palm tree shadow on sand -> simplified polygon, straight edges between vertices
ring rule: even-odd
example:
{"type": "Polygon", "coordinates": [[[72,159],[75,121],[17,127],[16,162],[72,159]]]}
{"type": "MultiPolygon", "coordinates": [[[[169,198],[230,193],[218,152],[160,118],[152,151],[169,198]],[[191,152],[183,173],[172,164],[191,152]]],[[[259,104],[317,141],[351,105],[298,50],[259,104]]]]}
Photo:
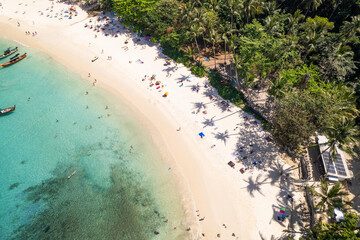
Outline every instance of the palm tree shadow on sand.
{"type": "Polygon", "coordinates": [[[249,176],[248,180],[243,180],[248,183],[247,187],[246,188],[249,193],[251,197],[254,197],[254,192],[258,192],[262,195],[265,196],[261,191],[261,185],[266,183],[266,179],[262,180],[259,179],[263,176],[261,174],[257,176],[256,179],[253,179],[253,176],[249,176]]]}

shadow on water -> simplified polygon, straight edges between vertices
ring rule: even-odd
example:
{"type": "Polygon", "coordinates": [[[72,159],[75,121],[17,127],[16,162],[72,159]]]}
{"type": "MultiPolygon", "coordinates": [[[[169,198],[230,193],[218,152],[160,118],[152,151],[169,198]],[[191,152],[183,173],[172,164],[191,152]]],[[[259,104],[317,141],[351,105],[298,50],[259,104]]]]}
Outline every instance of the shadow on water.
{"type": "Polygon", "coordinates": [[[14,233],[14,239],[120,239],[124,240],[129,239],[151,239],[154,234],[154,230],[158,228],[162,222],[164,217],[159,212],[154,201],[149,192],[140,181],[138,176],[130,172],[125,165],[116,164],[111,166],[110,180],[111,186],[107,189],[94,186],[86,176],[85,170],[79,166],[74,166],[68,167],[58,166],[54,172],[54,177],[45,181],[41,184],[29,187],[24,192],[26,196],[26,200],[34,204],[38,202],[46,205],[46,209],[41,212],[39,212],[30,219],[27,224],[20,226],[14,233]],[[65,176],[74,169],[78,169],[78,171],[70,180],[65,176]]]}

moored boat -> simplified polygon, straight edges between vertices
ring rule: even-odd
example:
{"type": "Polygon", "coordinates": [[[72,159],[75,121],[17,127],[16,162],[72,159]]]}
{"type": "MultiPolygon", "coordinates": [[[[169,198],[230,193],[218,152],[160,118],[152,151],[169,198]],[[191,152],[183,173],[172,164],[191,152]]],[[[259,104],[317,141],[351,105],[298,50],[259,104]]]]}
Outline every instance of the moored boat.
{"type": "Polygon", "coordinates": [[[24,54],[19,56],[9,61],[4,63],[0,66],[5,67],[6,67],[11,65],[23,59],[27,56],[26,53],[24,54]]]}
{"type": "Polygon", "coordinates": [[[9,107],[4,109],[0,109],[0,115],[5,114],[11,112],[15,110],[16,105],[12,106],[14,107],[9,107]]]}
{"type": "Polygon", "coordinates": [[[76,173],[76,169],[72,174],[68,176],[68,180],[69,179],[76,173]]]}
{"type": "Polygon", "coordinates": [[[14,49],[12,49],[8,48],[8,49],[4,51],[4,54],[0,55],[0,59],[4,58],[11,55],[19,50],[18,49],[16,46],[14,49]]]}

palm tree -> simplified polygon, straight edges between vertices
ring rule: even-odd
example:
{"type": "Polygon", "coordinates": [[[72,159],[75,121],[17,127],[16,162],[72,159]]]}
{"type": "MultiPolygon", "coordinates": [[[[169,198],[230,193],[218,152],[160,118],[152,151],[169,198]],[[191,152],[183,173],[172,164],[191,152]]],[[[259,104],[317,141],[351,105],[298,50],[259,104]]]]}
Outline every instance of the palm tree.
{"type": "Polygon", "coordinates": [[[325,134],[328,139],[327,145],[330,152],[337,153],[336,146],[342,150],[352,155],[358,155],[353,151],[353,147],[359,144],[358,137],[360,133],[358,128],[355,124],[354,119],[350,118],[350,119],[343,116],[337,121],[334,121],[334,125],[325,129],[325,134]]]}
{"type": "Polygon", "coordinates": [[[216,53],[215,48],[216,50],[216,46],[221,40],[220,35],[218,33],[215,29],[212,29],[210,32],[210,39],[209,39],[212,44],[212,46],[214,57],[215,65],[214,67],[216,71],[216,53]]]}
{"type": "Polygon", "coordinates": [[[281,64],[280,71],[278,72],[281,72],[283,68],[285,60],[286,60],[289,52],[290,52],[291,48],[296,47],[297,38],[295,30],[295,27],[298,26],[298,23],[305,18],[304,17],[303,13],[302,15],[300,10],[296,10],[294,14],[289,16],[288,19],[289,24],[290,26],[287,35],[287,43],[288,47],[286,48],[282,63],[281,64]]]}
{"type": "Polygon", "coordinates": [[[182,8],[181,13],[181,21],[178,22],[178,25],[185,25],[182,27],[185,27],[189,25],[192,21],[193,15],[192,10],[193,12],[193,7],[191,3],[189,2],[182,8]]]}
{"type": "Polygon", "coordinates": [[[262,10],[261,7],[261,2],[260,2],[257,0],[244,0],[243,3],[243,13],[245,17],[246,21],[246,23],[248,23],[250,18],[256,16],[254,15],[260,14],[262,10]]]}
{"type": "MultiPolygon", "coordinates": [[[[233,52],[234,55],[235,53],[235,51],[238,45],[237,45],[235,41],[236,39],[236,37],[234,36],[232,36],[229,43],[229,52],[230,58],[232,58],[231,53],[232,55],[231,49],[233,52]]],[[[230,76],[232,79],[232,64],[230,64],[230,76]]]]}
{"type": "Polygon", "coordinates": [[[359,130],[355,124],[355,121],[344,116],[342,116],[339,121],[334,121],[334,125],[325,129],[325,134],[328,140],[326,143],[322,143],[321,145],[325,145],[327,147],[319,154],[318,159],[324,153],[329,150],[329,160],[326,167],[327,171],[325,177],[326,179],[329,173],[328,170],[331,163],[333,163],[338,153],[338,148],[348,153],[348,154],[357,156],[357,153],[353,151],[354,146],[359,144],[358,137],[360,133],[359,130]]]}
{"type": "Polygon", "coordinates": [[[239,15],[239,10],[238,12],[239,8],[240,10],[241,4],[239,0],[228,0],[228,4],[230,9],[230,18],[231,16],[230,28],[233,29],[233,21],[234,15],[239,15]]]}
{"type": "Polygon", "coordinates": [[[209,0],[209,3],[213,11],[216,12],[219,8],[219,4],[218,0],[209,0]]]}
{"type": "Polygon", "coordinates": [[[276,21],[274,17],[270,16],[267,16],[265,20],[265,31],[267,36],[266,37],[265,47],[264,52],[264,57],[266,54],[267,46],[269,37],[270,35],[270,37],[274,35],[279,27],[278,21],[276,21]]]}
{"type": "Polygon", "coordinates": [[[356,36],[356,34],[360,32],[360,15],[356,16],[352,16],[351,18],[351,22],[349,22],[345,21],[341,28],[341,35],[344,37],[345,41],[343,44],[345,45],[346,44],[352,39],[356,36]]]}
{"type": "Polygon", "coordinates": [[[197,37],[202,33],[203,29],[202,27],[197,24],[193,24],[190,28],[190,31],[186,33],[189,35],[193,38],[196,45],[197,50],[199,55],[199,62],[201,59],[201,52],[197,41],[197,37]]]}
{"type": "Polygon", "coordinates": [[[322,4],[323,0],[306,0],[303,2],[306,2],[305,5],[307,9],[307,11],[305,15],[306,16],[307,16],[309,9],[313,9],[311,10],[316,11],[318,7],[322,4]]]}
{"type": "Polygon", "coordinates": [[[237,85],[240,91],[240,85],[238,77],[238,70],[241,66],[240,64],[241,62],[240,57],[236,54],[234,52],[233,58],[232,56],[232,61],[234,66],[236,81],[237,85]]]}
{"type": "Polygon", "coordinates": [[[319,202],[316,206],[321,212],[325,212],[329,215],[327,216],[332,216],[335,207],[343,210],[345,210],[345,205],[343,200],[342,199],[343,196],[347,196],[348,192],[342,191],[342,187],[340,182],[337,182],[334,186],[329,189],[329,182],[321,179],[320,182],[321,186],[320,187],[320,191],[316,191],[314,187],[310,186],[308,186],[309,190],[316,196],[321,198],[319,202]]]}
{"type": "Polygon", "coordinates": [[[336,77],[342,81],[344,80],[347,75],[355,72],[356,66],[353,60],[354,54],[354,53],[351,48],[351,47],[345,45],[344,47],[340,42],[340,44],[332,49],[335,49],[331,52],[329,58],[328,56],[329,67],[326,68],[324,76],[328,76],[332,69],[334,69],[336,77]]]}
{"type": "Polygon", "coordinates": [[[227,49],[226,47],[229,40],[228,37],[230,33],[231,35],[232,31],[228,26],[227,24],[226,26],[226,24],[221,26],[222,33],[221,37],[224,42],[224,49],[225,59],[224,66],[225,64],[225,69],[226,71],[227,61],[227,49]]]}
{"type": "Polygon", "coordinates": [[[294,28],[299,25],[297,24],[306,17],[301,13],[301,11],[300,10],[296,10],[294,14],[290,14],[289,18],[288,16],[288,21],[290,26],[289,28],[288,35],[293,35],[294,31],[294,28]]]}

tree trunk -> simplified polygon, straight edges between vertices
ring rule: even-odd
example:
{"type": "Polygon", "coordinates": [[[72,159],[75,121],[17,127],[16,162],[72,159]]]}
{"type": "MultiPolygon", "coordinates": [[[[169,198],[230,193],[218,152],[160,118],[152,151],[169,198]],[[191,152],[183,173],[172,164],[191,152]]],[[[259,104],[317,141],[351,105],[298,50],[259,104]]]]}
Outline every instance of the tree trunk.
{"type": "Polygon", "coordinates": [[[265,58],[266,56],[265,57],[266,53],[268,42],[268,33],[267,36],[265,44],[264,55],[265,58]]]}
{"type": "Polygon", "coordinates": [[[206,49],[207,51],[206,46],[205,37],[203,33],[203,38],[204,48],[204,52],[206,56],[206,49]]]}
{"type": "Polygon", "coordinates": [[[214,69],[216,70],[216,59],[215,46],[213,42],[213,51],[214,57],[215,65],[214,69]]]}
{"type": "Polygon", "coordinates": [[[239,82],[238,77],[237,67],[235,65],[234,69],[235,69],[236,80],[238,87],[239,92],[240,90],[240,86],[239,82]]]}
{"type": "Polygon", "coordinates": [[[194,37],[194,38],[196,45],[199,55],[199,63],[201,60],[201,54],[198,44],[196,37],[194,37]]]}
{"type": "Polygon", "coordinates": [[[340,3],[336,3],[336,4],[329,18],[328,17],[329,21],[330,21],[332,17],[340,3]]]}
{"type": "Polygon", "coordinates": [[[227,62],[226,59],[227,61],[226,56],[226,41],[224,41],[225,45],[225,64],[224,62],[225,69],[225,73],[226,71],[227,62]]]}

